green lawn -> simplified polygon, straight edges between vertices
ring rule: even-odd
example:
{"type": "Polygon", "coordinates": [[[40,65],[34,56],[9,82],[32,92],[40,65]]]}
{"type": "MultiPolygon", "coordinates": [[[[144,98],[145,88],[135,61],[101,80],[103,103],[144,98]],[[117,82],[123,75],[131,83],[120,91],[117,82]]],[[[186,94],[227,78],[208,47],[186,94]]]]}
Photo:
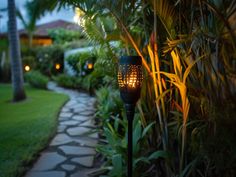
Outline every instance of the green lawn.
{"type": "Polygon", "coordinates": [[[44,148],[47,144],[49,140],[54,134],[56,129],[57,123],[57,116],[60,109],[65,102],[69,98],[65,95],[59,94],[48,91],[40,90],[36,89],[26,86],[27,100],[19,103],[13,103],[10,101],[12,97],[11,89],[11,85],[0,84],[0,177],[17,177],[21,175],[24,170],[26,165],[35,158],[38,152],[44,148]]]}

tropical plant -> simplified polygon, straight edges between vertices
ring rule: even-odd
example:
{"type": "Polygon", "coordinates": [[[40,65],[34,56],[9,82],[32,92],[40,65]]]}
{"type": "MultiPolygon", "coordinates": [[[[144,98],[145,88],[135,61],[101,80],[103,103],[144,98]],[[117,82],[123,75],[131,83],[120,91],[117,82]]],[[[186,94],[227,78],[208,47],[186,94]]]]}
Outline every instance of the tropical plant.
{"type": "MultiPolygon", "coordinates": [[[[145,70],[143,88],[141,100],[138,104],[140,123],[145,129],[150,123],[155,122],[150,132],[148,149],[162,150],[166,153],[171,152],[169,158],[152,160],[152,166],[143,167],[151,172],[153,176],[218,176],[231,177],[235,176],[235,156],[227,164],[227,170],[220,168],[220,161],[213,158],[216,152],[210,153],[209,151],[211,136],[219,135],[223,126],[218,119],[224,122],[224,118],[218,115],[226,113],[220,107],[225,107],[234,112],[235,104],[235,95],[232,91],[234,87],[232,80],[235,76],[236,68],[232,66],[235,59],[235,23],[232,18],[236,13],[236,1],[204,0],[195,1],[153,0],[141,1],[137,0],[119,1],[113,1],[105,0],[101,1],[93,0],[86,1],[64,0],[61,5],[71,4],[83,11],[84,15],[84,32],[90,40],[107,48],[107,53],[111,52],[111,61],[117,62],[116,54],[109,45],[110,39],[119,40],[124,50],[119,54],[136,55],[141,56],[145,70]],[[114,23],[112,33],[102,20],[111,18],[114,23]]],[[[125,175],[119,165],[125,162],[125,158],[116,153],[117,156],[111,158],[108,152],[109,166],[113,164],[119,170],[119,174],[125,175]]],[[[112,134],[106,138],[111,139],[114,145],[120,144],[122,140],[116,133],[115,124],[110,124],[108,129],[112,134]]],[[[219,142],[227,144],[227,148],[223,148],[220,152],[219,159],[223,159],[221,155],[225,152],[232,152],[234,145],[221,137],[219,142]]],[[[217,147],[217,141],[213,138],[213,141],[217,147]]],[[[113,149],[117,147],[109,147],[108,151],[113,149]]],[[[112,171],[109,175],[115,175],[112,171]]],[[[224,132],[231,138],[229,133],[224,132]]]]}
{"type": "Polygon", "coordinates": [[[33,47],[32,46],[34,32],[36,28],[36,23],[39,17],[39,13],[38,15],[35,10],[31,4],[27,1],[25,5],[25,7],[27,14],[27,19],[24,17],[19,9],[17,9],[16,13],[18,18],[19,18],[23,25],[25,30],[26,30],[28,36],[28,40],[29,48],[33,47]]]}

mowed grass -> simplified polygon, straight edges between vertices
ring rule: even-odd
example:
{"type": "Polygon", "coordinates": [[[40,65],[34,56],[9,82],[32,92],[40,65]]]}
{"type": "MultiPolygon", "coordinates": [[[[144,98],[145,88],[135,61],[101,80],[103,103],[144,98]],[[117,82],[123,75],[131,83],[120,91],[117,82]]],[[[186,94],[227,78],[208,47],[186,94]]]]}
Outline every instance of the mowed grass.
{"type": "Polygon", "coordinates": [[[60,110],[63,105],[69,98],[65,95],[59,94],[48,91],[35,89],[28,86],[26,86],[27,100],[19,103],[12,103],[11,101],[12,95],[11,86],[4,84],[0,84],[0,177],[17,177],[21,175],[25,170],[30,161],[35,158],[38,153],[45,147],[50,139],[54,134],[56,130],[57,124],[57,116],[60,110]]]}

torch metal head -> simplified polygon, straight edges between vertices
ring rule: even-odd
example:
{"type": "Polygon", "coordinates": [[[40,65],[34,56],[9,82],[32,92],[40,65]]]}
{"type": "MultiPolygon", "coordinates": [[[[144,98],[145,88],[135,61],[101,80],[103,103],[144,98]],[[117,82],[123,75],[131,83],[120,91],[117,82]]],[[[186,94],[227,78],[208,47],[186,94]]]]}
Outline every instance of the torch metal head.
{"type": "Polygon", "coordinates": [[[121,97],[125,104],[135,104],[138,100],[140,97],[141,88],[142,84],[143,77],[142,68],[142,60],[140,56],[122,56],[119,61],[118,74],[118,82],[120,90],[121,97]]]}

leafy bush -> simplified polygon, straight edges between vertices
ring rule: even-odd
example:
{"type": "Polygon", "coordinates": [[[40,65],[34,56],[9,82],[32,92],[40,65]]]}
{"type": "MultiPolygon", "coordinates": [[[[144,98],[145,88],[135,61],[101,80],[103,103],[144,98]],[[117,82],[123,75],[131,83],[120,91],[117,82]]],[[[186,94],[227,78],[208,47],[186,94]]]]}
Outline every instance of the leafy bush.
{"type": "MultiPolygon", "coordinates": [[[[104,165],[109,169],[108,176],[113,177],[121,177],[125,176],[126,172],[127,162],[127,135],[128,131],[127,120],[124,115],[123,103],[120,98],[119,91],[110,87],[103,87],[96,91],[96,95],[98,103],[97,106],[97,117],[100,118],[103,129],[106,144],[100,145],[97,148],[98,151],[104,155],[108,159],[104,165]]],[[[150,132],[155,124],[151,123],[143,127],[140,120],[140,114],[136,113],[135,118],[133,122],[133,155],[134,159],[133,162],[134,176],[155,176],[150,174],[150,172],[144,172],[153,161],[159,158],[169,158],[169,154],[165,151],[161,151],[150,148],[149,139],[150,132]]]]}
{"type": "Polygon", "coordinates": [[[79,30],[68,30],[61,28],[57,29],[50,30],[48,31],[49,35],[53,40],[54,43],[60,44],[64,44],[64,43],[73,41],[78,40],[82,38],[83,38],[83,36],[79,30]]]}
{"type": "Polygon", "coordinates": [[[25,78],[28,83],[32,86],[38,88],[47,89],[47,84],[49,80],[49,79],[38,71],[31,71],[27,73],[25,73],[25,78]]]}
{"type": "Polygon", "coordinates": [[[37,48],[37,70],[38,68],[41,72],[42,73],[48,76],[55,75],[62,72],[63,71],[64,61],[64,52],[63,48],[59,45],[53,45],[49,46],[41,47],[37,48]],[[61,68],[58,70],[55,69],[55,65],[56,63],[60,64],[61,68]]]}
{"type": "Polygon", "coordinates": [[[80,78],[72,77],[74,76],[70,76],[63,74],[61,74],[53,78],[58,84],[59,85],[63,87],[75,89],[77,89],[81,88],[81,80],[80,78]]]}
{"type": "Polygon", "coordinates": [[[23,67],[24,66],[29,65],[31,69],[35,69],[36,65],[36,60],[34,56],[26,56],[22,58],[23,67]]]}
{"type": "Polygon", "coordinates": [[[31,46],[31,48],[27,45],[23,45],[22,43],[21,48],[21,57],[23,58],[29,56],[34,56],[35,57],[37,52],[37,48],[32,48],[31,46]]]}
{"type": "Polygon", "coordinates": [[[96,94],[98,104],[97,107],[97,115],[103,122],[108,121],[109,118],[111,118],[111,116],[116,116],[121,117],[123,109],[123,104],[120,98],[120,95],[118,90],[113,89],[110,87],[102,87],[95,92],[96,94]]]}
{"type": "Polygon", "coordinates": [[[85,52],[81,53],[77,53],[69,56],[65,59],[71,67],[76,74],[76,75],[80,76],[85,75],[89,73],[87,68],[86,67],[86,62],[90,61],[90,62],[94,63],[96,60],[96,55],[94,53],[88,52],[85,52]]]}
{"type": "Polygon", "coordinates": [[[80,40],[68,42],[64,44],[63,45],[64,48],[67,49],[74,49],[86,47],[91,46],[89,41],[85,39],[78,39],[80,40]]]}

